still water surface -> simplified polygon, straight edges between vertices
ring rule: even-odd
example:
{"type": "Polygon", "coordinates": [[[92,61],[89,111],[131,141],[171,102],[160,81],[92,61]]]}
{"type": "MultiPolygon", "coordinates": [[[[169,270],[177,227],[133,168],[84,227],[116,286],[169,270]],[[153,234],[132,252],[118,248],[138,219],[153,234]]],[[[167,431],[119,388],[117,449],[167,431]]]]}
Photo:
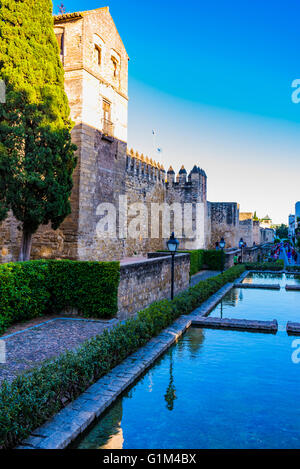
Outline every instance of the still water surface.
{"type": "Polygon", "coordinates": [[[113,405],[105,415],[77,444],[77,448],[120,449],[174,449],[219,448],[300,448],[300,410],[299,406],[300,366],[293,363],[291,359],[293,338],[288,337],[284,331],[274,335],[232,331],[207,330],[191,328],[129,391],[113,405]]]}

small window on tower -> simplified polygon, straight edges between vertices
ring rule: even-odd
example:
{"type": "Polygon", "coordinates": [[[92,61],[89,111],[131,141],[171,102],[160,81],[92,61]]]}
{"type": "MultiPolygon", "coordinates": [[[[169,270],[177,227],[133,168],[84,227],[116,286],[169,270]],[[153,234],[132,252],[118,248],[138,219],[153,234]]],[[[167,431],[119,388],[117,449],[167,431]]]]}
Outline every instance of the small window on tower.
{"type": "Polygon", "coordinates": [[[118,76],[118,63],[117,59],[113,56],[111,58],[113,66],[113,74],[114,78],[117,78],[118,76]]]}
{"type": "Polygon", "coordinates": [[[101,47],[97,45],[95,45],[96,62],[99,67],[101,65],[102,55],[101,47]]]}

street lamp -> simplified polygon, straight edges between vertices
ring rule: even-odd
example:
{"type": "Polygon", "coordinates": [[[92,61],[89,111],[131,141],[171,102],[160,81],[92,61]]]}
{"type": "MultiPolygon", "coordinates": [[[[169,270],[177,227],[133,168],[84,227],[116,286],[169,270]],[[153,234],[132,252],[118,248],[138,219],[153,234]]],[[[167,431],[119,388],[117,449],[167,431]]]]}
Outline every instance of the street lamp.
{"type": "MultiPolygon", "coordinates": [[[[222,254],[223,252],[224,253],[224,251],[226,244],[225,239],[222,237],[220,241],[219,245],[222,251],[222,254]]],[[[224,254],[223,255],[222,258],[222,274],[224,271],[224,254]]]]}
{"type": "Polygon", "coordinates": [[[243,251],[244,243],[243,238],[241,238],[239,244],[239,246],[241,250],[241,261],[243,264],[243,251]]]}
{"type": "Polygon", "coordinates": [[[171,277],[171,300],[175,299],[174,298],[174,275],[175,259],[175,255],[178,249],[179,243],[179,242],[175,237],[174,232],[173,232],[168,242],[167,243],[168,249],[171,254],[172,258],[171,277]]]}

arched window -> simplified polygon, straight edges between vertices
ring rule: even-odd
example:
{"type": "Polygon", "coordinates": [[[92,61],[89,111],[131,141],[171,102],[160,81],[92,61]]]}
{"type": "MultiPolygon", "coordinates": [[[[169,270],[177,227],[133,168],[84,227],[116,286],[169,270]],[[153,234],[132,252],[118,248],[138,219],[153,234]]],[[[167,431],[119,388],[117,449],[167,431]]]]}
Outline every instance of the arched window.
{"type": "Polygon", "coordinates": [[[101,67],[104,57],[104,42],[101,37],[97,34],[94,34],[93,37],[94,49],[93,54],[94,52],[94,59],[93,57],[94,64],[95,64],[99,67],[101,67]]]}

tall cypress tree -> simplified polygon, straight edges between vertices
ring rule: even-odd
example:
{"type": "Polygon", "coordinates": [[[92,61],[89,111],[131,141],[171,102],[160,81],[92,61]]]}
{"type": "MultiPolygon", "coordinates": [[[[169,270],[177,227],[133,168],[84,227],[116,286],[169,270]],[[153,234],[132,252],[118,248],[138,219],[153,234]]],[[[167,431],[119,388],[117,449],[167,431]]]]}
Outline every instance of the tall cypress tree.
{"type": "Polygon", "coordinates": [[[75,147],[71,142],[71,132],[72,125],[69,117],[70,113],[67,97],[64,90],[64,71],[60,60],[58,46],[53,28],[52,7],[52,0],[0,0],[0,77],[6,84],[6,103],[0,105],[0,220],[4,219],[11,210],[20,224],[22,231],[22,238],[19,260],[28,260],[30,256],[32,237],[40,225],[51,223],[56,230],[71,210],[69,199],[72,187],[72,174],[76,164],[75,147]]]}

